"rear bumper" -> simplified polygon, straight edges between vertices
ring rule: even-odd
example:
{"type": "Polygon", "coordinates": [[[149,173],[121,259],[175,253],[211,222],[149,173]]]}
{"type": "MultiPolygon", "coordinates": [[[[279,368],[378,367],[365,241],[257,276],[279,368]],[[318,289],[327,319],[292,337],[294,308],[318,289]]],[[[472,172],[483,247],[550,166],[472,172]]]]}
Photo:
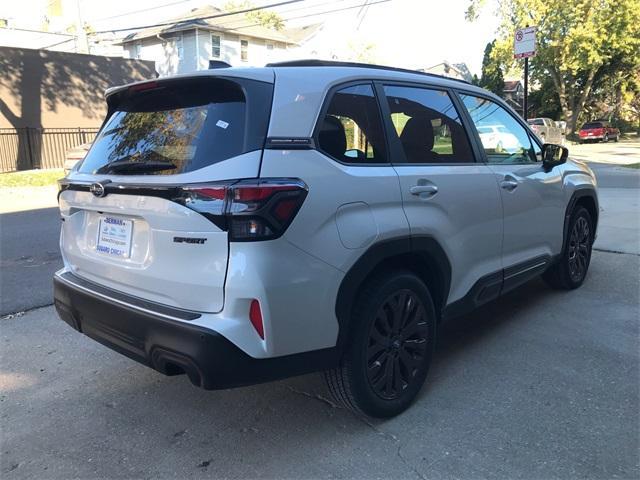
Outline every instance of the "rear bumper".
{"type": "Polygon", "coordinates": [[[335,349],[319,350],[281,357],[262,359],[252,358],[215,331],[189,323],[193,312],[173,311],[145,302],[141,305],[139,299],[115,291],[111,297],[108,290],[79,278],[69,272],[60,271],[54,275],[54,303],[59,317],[76,330],[128,357],[167,375],[186,374],[194,385],[207,389],[219,389],[259,383],[302,374],[337,366],[337,355],[335,349]]]}

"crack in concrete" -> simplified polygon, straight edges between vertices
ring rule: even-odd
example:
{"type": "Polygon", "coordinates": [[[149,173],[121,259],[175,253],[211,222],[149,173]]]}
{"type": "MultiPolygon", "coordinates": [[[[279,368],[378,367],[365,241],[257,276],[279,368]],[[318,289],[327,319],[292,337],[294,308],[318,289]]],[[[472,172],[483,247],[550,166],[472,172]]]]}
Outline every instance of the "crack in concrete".
{"type": "Polygon", "coordinates": [[[342,407],[336,404],[330,400],[323,396],[319,394],[312,394],[295,388],[289,385],[288,389],[294,393],[316,400],[317,400],[335,409],[341,409],[342,407]]]}
{"type": "Polygon", "coordinates": [[[595,251],[607,253],[618,254],[627,255],[640,256],[640,254],[638,253],[626,252],[614,250],[599,248],[593,248],[593,251],[595,251]]]}
{"type": "Polygon", "coordinates": [[[359,420],[373,430],[377,434],[390,439],[397,444],[396,456],[400,459],[402,463],[413,471],[416,475],[416,476],[422,480],[427,480],[427,477],[420,472],[415,466],[411,464],[408,459],[403,456],[402,451],[402,444],[398,438],[394,435],[390,433],[384,431],[380,429],[372,423],[365,417],[355,414],[354,413],[354,417],[359,420]]]}
{"type": "MultiPolygon", "coordinates": [[[[380,429],[372,423],[365,417],[352,412],[351,412],[355,418],[367,426],[378,435],[380,435],[392,441],[397,444],[396,455],[404,465],[410,469],[422,480],[427,480],[427,477],[425,476],[402,455],[402,444],[396,436],[380,429]]],[[[290,391],[299,395],[315,400],[319,401],[324,404],[336,409],[341,409],[343,408],[320,394],[314,394],[297,389],[289,385],[288,387],[290,391]]]]}

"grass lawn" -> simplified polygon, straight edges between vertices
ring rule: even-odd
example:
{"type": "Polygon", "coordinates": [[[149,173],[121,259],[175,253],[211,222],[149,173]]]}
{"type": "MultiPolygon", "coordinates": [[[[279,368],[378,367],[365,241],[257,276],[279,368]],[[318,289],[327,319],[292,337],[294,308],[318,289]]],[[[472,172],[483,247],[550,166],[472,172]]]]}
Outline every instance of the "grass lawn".
{"type": "Polygon", "coordinates": [[[44,170],[33,170],[0,174],[0,187],[30,187],[55,185],[57,180],[63,177],[64,175],[63,169],[48,169],[44,170]]]}
{"type": "Polygon", "coordinates": [[[622,165],[627,168],[640,169],[640,162],[639,162],[637,163],[622,165]]]}

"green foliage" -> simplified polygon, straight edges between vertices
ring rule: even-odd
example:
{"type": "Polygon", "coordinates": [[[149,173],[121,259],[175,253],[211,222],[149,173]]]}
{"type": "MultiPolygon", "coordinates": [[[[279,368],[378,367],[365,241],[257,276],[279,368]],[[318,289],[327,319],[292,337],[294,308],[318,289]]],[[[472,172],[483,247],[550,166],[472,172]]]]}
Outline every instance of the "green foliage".
{"type": "MultiPolygon", "coordinates": [[[[252,22],[274,30],[280,30],[284,28],[284,20],[275,12],[267,10],[256,10],[258,11],[248,12],[244,14],[246,19],[252,22]]],[[[223,8],[226,11],[230,12],[243,10],[255,7],[255,4],[250,0],[233,1],[233,0],[226,3],[223,8]]]]}
{"type": "Polygon", "coordinates": [[[48,169],[44,170],[33,170],[0,174],[0,187],[31,187],[55,185],[58,179],[64,177],[64,173],[62,169],[48,169]]]}
{"type": "MultiPolygon", "coordinates": [[[[493,55],[507,68],[514,66],[513,53],[513,37],[516,29],[529,25],[538,27],[537,55],[531,61],[532,80],[542,83],[550,77],[564,117],[571,132],[575,129],[585,106],[591,98],[592,92],[608,76],[629,77],[640,68],[640,0],[498,0],[498,15],[502,21],[493,55]]],[[[479,15],[484,5],[484,0],[471,0],[466,17],[472,21],[479,15]]]]}
{"type": "Polygon", "coordinates": [[[491,91],[497,95],[502,96],[504,88],[504,79],[500,63],[496,57],[492,55],[492,54],[496,40],[486,45],[482,64],[482,74],[479,85],[487,90],[491,91]]]}

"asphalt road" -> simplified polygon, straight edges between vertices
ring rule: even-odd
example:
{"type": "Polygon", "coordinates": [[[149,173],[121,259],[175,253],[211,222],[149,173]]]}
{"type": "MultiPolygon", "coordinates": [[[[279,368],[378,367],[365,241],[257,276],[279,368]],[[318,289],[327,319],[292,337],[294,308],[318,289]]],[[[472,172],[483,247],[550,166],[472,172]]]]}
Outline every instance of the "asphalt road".
{"type": "Polygon", "coordinates": [[[57,208],[45,208],[20,212],[4,213],[0,215],[0,315],[52,304],[52,274],[63,266],[58,244],[60,227],[60,220],[57,208]]]}
{"type": "Polygon", "coordinates": [[[450,322],[440,332],[439,346],[428,382],[411,410],[389,421],[369,421],[332,406],[318,374],[252,387],[207,393],[190,385],[185,377],[165,377],[110,350],[76,332],[56,318],[52,306],[1,321],[0,421],[1,425],[0,474],[3,479],[130,478],[430,478],[587,479],[640,478],[639,324],[638,320],[640,256],[595,252],[587,282],[575,292],[555,292],[537,280],[464,318],[450,322]]]}

